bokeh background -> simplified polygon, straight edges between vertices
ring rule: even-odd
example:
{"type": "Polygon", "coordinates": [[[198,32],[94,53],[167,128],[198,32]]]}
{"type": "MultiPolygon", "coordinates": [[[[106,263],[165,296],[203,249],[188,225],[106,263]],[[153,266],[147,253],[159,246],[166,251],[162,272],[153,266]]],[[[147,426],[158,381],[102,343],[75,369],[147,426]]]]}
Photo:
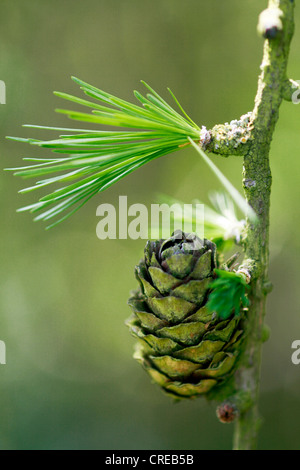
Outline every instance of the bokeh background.
{"type": "MultiPolygon", "coordinates": [[[[134,341],[123,324],[130,312],[126,303],[129,291],[136,286],[133,270],[143,251],[144,241],[119,240],[101,241],[96,238],[96,207],[103,202],[117,204],[119,195],[127,195],[129,204],[137,202],[148,205],[156,201],[156,194],[161,191],[190,203],[195,196],[206,202],[209,189],[219,189],[219,183],[191,149],[151,163],[92,200],[66,223],[47,233],[42,224],[32,222],[31,214],[16,214],[16,208],[34,201],[34,195],[17,195],[25,183],[5,172],[0,175],[1,239],[0,288],[0,337],[7,345],[7,366],[0,366],[0,449],[231,449],[233,427],[217,422],[214,407],[202,400],[175,405],[152,384],[144,371],[132,358],[134,341]]],[[[7,104],[0,106],[1,168],[19,166],[23,156],[41,155],[26,145],[5,140],[5,135],[55,138],[54,133],[22,128],[23,123],[69,126],[68,118],[54,114],[54,109],[66,104],[52,94],[53,89],[81,96],[81,92],[69,77],[73,75],[125,99],[133,99],[132,89],[143,90],[139,79],[144,79],[166,98],[167,85],[173,90],[195,121],[208,127],[236,118],[252,109],[262,53],[262,41],[256,34],[257,16],[268,1],[254,0],[84,0],[0,0],[0,77],[7,85],[7,104]]],[[[272,165],[273,177],[270,278],[276,287],[269,298],[267,322],[273,332],[263,351],[260,409],[264,420],[259,441],[259,449],[300,449],[300,367],[291,363],[292,341],[300,339],[299,276],[299,228],[300,106],[283,102],[272,148],[272,165]]],[[[215,162],[235,185],[241,189],[242,159],[213,157],[215,162]]],[[[297,27],[290,58],[289,73],[295,80],[300,79],[300,10],[297,4],[297,27]]]]}

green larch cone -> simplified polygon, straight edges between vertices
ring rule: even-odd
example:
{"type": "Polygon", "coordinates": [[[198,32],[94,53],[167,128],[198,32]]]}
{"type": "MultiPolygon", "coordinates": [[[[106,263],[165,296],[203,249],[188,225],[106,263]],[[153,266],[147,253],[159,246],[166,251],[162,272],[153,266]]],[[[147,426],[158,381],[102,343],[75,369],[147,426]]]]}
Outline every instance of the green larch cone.
{"type": "Polygon", "coordinates": [[[134,357],[141,363],[153,380],[161,386],[165,392],[177,399],[190,398],[209,393],[214,386],[220,385],[231,375],[235,368],[241,342],[243,338],[242,315],[237,316],[233,314],[225,321],[206,308],[213,272],[217,265],[215,244],[205,239],[201,241],[197,236],[177,231],[169,239],[152,242],[148,241],[145,248],[145,256],[136,268],[136,276],[141,288],[134,292],[128,302],[133,312],[127,323],[133,335],[139,339],[134,357]]]}

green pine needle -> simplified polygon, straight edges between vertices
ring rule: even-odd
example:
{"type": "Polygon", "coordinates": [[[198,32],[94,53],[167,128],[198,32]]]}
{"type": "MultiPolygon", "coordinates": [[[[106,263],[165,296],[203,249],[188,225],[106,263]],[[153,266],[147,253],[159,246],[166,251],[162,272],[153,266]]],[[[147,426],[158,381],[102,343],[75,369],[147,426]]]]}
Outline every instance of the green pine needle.
{"type": "Polygon", "coordinates": [[[56,96],[91,109],[91,113],[60,109],[56,111],[65,114],[72,120],[127,129],[109,131],[51,127],[46,126],[26,125],[26,127],[60,131],[59,139],[45,141],[41,140],[8,137],[9,139],[51,149],[55,153],[55,157],[46,159],[30,158],[23,159],[33,163],[25,167],[7,169],[24,178],[38,178],[36,184],[19,192],[30,192],[56,183],[62,186],[43,197],[39,201],[20,210],[39,214],[33,219],[47,221],[54,218],[59,218],[47,228],[56,225],[70,216],[96,194],[103,191],[135,170],[155,159],[178,150],[183,146],[189,144],[188,138],[198,141],[200,129],[188,116],[171,91],[170,92],[183,115],[176,111],[151,88],[146,83],[142,82],[150,93],[145,97],[138,92],[133,92],[141,105],[136,105],[116,97],[73,77],[74,81],[78,84],[87,96],[96,100],[96,103],[64,93],[55,92],[56,96]]]}
{"type": "Polygon", "coordinates": [[[211,169],[222,184],[227,192],[228,192],[236,204],[247,218],[254,224],[256,224],[258,220],[256,213],[246,200],[219,169],[205,153],[200,146],[195,143],[189,136],[188,138],[191,144],[211,169]]]}
{"type": "MultiPolygon", "coordinates": [[[[237,218],[237,208],[229,193],[223,190],[217,191],[210,191],[209,198],[211,202],[211,207],[197,199],[192,200],[193,205],[188,205],[179,200],[164,194],[158,194],[158,201],[160,204],[165,203],[174,208],[171,214],[173,222],[182,223],[182,215],[184,212],[184,222],[189,223],[196,228],[197,219],[198,215],[194,208],[198,204],[204,206],[204,237],[211,240],[218,246],[222,246],[222,249],[226,248],[230,249],[234,243],[239,244],[241,240],[241,236],[246,224],[246,220],[237,218]]],[[[159,238],[159,227],[156,227],[158,236],[159,238]]]]}
{"type": "Polygon", "coordinates": [[[242,307],[249,307],[249,301],[246,292],[249,288],[243,277],[234,272],[226,271],[218,269],[214,269],[218,277],[211,283],[212,292],[211,291],[207,305],[208,310],[212,312],[216,312],[219,317],[224,320],[228,319],[233,314],[237,316],[239,315],[242,307]]]}

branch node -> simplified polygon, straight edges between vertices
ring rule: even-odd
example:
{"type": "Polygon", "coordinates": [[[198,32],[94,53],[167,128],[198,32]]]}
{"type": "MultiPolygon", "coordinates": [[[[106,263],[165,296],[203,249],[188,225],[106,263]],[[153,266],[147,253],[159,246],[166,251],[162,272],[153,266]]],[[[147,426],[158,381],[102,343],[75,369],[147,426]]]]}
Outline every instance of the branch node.
{"type": "Polygon", "coordinates": [[[253,260],[249,259],[248,259],[244,261],[244,262],[239,268],[237,272],[237,274],[238,274],[242,275],[247,284],[251,284],[250,283],[253,277],[255,277],[255,276],[257,269],[256,264],[253,260]]]}
{"type": "Polygon", "coordinates": [[[282,89],[282,98],[287,101],[289,102],[293,102],[295,104],[299,104],[300,102],[300,82],[290,79],[286,79],[283,84],[282,89]]]}
{"type": "Polygon", "coordinates": [[[271,7],[266,9],[260,14],[257,28],[258,34],[267,39],[276,39],[279,35],[283,28],[283,24],[281,19],[283,15],[282,10],[276,7],[271,7]]]}
{"type": "Polygon", "coordinates": [[[269,326],[265,324],[264,324],[262,328],[261,335],[261,342],[264,343],[268,341],[270,337],[271,333],[271,330],[269,326]]]}
{"type": "Polygon", "coordinates": [[[232,155],[242,156],[246,154],[248,150],[251,137],[251,132],[253,128],[251,121],[252,113],[250,112],[237,119],[233,120],[229,123],[221,124],[214,126],[209,132],[203,127],[201,131],[201,142],[205,150],[227,157],[227,156],[232,155]]]}
{"type": "Polygon", "coordinates": [[[221,423],[228,424],[226,423],[231,423],[234,421],[251,408],[253,404],[253,400],[250,393],[247,391],[237,391],[237,392],[222,402],[217,408],[216,412],[217,416],[221,423]]]}
{"type": "Polygon", "coordinates": [[[268,281],[267,281],[265,282],[264,283],[262,287],[263,291],[263,293],[266,295],[272,292],[273,288],[273,286],[272,282],[268,281]]]}
{"type": "Polygon", "coordinates": [[[227,401],[226,401],[221,404],[221,405],[217,407],[216,414],[220,422],[226,424],[232,423],[239,415],[239,413],[236,407],[236,405],[231,403],[227,401]]]}

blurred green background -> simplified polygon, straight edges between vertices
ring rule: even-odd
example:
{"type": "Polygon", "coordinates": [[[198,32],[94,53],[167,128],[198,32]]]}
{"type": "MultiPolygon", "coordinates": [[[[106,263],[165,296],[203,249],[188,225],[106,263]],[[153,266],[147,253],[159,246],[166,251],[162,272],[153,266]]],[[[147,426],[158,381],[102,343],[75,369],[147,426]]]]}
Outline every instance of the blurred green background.
{"type": "MultiPolygon", "coordinates": [[[[136,286],[133,270],[143,251],[144,241],[99,241],[96,236],[96,207],[103,202],[117,204],[119,195],[127,195],[129,204],[156,202],[156,192],[163,192],[190,203],[195,196],[207,202],[207,190],[219,188],[219,183],[191,149],[151,163],[92,200],[66,223],[48,232],[28,214],[16,214],[16,209],[35,200],[33,195],[17,195],[25,183],[7,173],[0,174],[1,189],[0,339],[5,341],[7,349],[7,366],[0,366],[0,449],[231,449],[233,426],[218,424],[213,406],[201,400],[174,405],[149,379],[143,370],[132,358],[134,341],[123,324],[130,312],[126,304],[129,291],[136,286]]],[[[74,75],[118,96],[132,100],[132,89],[142,90],[139,80],[144,79],[166,98],[166,86],[172,89],[195,121],[208,127],[236,118],[252,109],[262,53],[262,41],[256,34],[257,16],[268,2],[259,0],[84,0],[0,0],[0,77],[7,85],[7,104],[0,107],[1,133],[1,167],[19,166],[23,156],[48,155],[26,145],[5,141],[5,135],[43,138],[56,137],[54,133],[21,128],[23,123],[69,126],[68,118],[54,113],[54,109],[66,104],[52,94],[53,89],[83,96],[69,76],[74,75]]],[[[300,106],[283,103],[272,149],[273,178],[270,276],[275,288],[268,301],[267,321],[272,331],[270,341],[264,346],[260,408],[264,420],[259,441],[259,449],[300,449],[300,367],[291,363],[292,342],[300,338],[299,291],[299,228],[300,106]]],[[[241,188],[242,159],[213,157],[214,161],[237,187],[241,188]]],[[[295,80],[300,79],[300,9],[296,11],[297,28],[291,53],[289,73],[295,80]]]]}

